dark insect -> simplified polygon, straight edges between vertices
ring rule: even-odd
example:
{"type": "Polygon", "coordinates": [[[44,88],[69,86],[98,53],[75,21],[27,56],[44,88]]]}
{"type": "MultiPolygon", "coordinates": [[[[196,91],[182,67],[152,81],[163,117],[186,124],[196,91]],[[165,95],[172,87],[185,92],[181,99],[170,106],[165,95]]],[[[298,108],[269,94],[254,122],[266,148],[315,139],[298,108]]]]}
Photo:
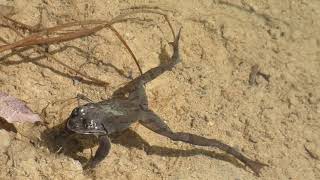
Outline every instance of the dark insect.
{"type": "Polygon", "coordinates": [[[147,128],[154,132],[169,138],[174,141],[180,141],[200,146],[209,146],[218,148],[232,155],[249,167],[258,177],[262,168],[267,165],[265,164],[251,160],[230,146],[215,139],[210,139],[189,133],[181,132],[173,132],[160,117],[148,108],[148,102],[144,86],[146,84],[165,72],[171,70],[175,65],[181,61],[179,54],[179,43],[181,28],[171,44],[173,48],[173,54],[169,62],[161,64],[157,67],[151,69],[131,81],[122,87],[115,91],[113,95],[110,99],[95,103],[91,102],[82,106],[75,108],[67,120],[66,128],[76,133],[83,134],[91,134],[96,135],[99,139],[99,147],[94,156],[90,161],[89,166],[93,168],[106,157],[111,147],[111,144],[108,135],[119,132],[121,132],[129,128],[131,124],[138,122],[147,128]]]}

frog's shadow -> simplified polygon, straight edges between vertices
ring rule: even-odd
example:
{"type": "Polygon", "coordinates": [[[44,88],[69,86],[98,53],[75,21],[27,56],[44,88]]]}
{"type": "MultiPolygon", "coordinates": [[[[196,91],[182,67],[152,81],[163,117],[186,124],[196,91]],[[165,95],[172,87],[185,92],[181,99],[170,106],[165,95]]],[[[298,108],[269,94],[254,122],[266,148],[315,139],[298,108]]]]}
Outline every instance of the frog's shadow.
{"type": "MultiPolygon", "coordinates": [[[[123,145],[128,148],[134,148],[145,151],[149,155],[156,155],[170,157],[188,157],[198,155],[203,155],[228,162],[236,166],[237,167],[245,169],[245,166],[240,163],[233,157],[225,153],[219,153],[212,151],[197,148],[184,150],[153,145],[152,146],[146,141],[137,133],[130,129],[129,129],[119,133],[110,135],[111,143],[123,145]]],[[[84,149],[93,148],[98,144],[98,139],[93,135],[83,135],[77,134],[69,135],[64,129],[64,123],[55,127],[46,130],[42,133],[42,137],[45,146],[49,149],[51,153],[63,153],[68,156],[76,160],[79,160],[81,164],[85,164],[90,160],[85,157],[79,155],[84,149]]],[[[94,155],[94,151],[92,155],[94,155]]]]}

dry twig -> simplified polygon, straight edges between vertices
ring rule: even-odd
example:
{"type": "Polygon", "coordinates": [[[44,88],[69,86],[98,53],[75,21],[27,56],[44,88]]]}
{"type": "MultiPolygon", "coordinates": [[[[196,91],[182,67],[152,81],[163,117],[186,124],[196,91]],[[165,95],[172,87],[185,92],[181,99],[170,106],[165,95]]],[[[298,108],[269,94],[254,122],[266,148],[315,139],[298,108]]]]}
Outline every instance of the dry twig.
{"type": "Polygon", "coordinates": [[[19,35],[22,39],[13,43],[0,46],[0,52],[11,50],[18,48],[29,47],[33,47],[38,53],[43,54],[47,57],[52,59],[62,65],[86,78],[99,83],[104,84],[109,84],[95,78],[91,77],[76,70],[64,63],[59,60],[49,53],[43,50],[38,46],[42,45],[46,45],[55,44],[63,42],[70,41],[75,39],[84,37],[89,36],[105,28],[111,29],[115,33],[118,38],[124,45],[134,60],[141,74],[142,74],[142,70],[139,64],[137,59],[129,46],[120,34],[112,25],[118,23],[123,22],[129,20],[128,16],[129,16],[141,13],[157,14],[163,16],[167,22],[174,36],[173,28],[168,18],[168,16],[160,11],[155,10],[151,8],[147,9],[138,9],[136,8],[126,13],[118,15],[110,21],[102,20],[93,20],[72,22],[55,26],[47,28],[37,29],[33,27],[22,23],[0,14],[1,19],[3,19],[6,23],[2,26],[9,28],[19,35]],[[18,30],[27,31],[32,34],[26,37],[18,30]],[[70,28],[74,28],[79,26],[81,28],[75,29],[68,29],[70,28]],[[93,27],[86,27],[84,26],[95,26],[93,27]],[[71,32],[62,32],[67,30],[71,32]]]}

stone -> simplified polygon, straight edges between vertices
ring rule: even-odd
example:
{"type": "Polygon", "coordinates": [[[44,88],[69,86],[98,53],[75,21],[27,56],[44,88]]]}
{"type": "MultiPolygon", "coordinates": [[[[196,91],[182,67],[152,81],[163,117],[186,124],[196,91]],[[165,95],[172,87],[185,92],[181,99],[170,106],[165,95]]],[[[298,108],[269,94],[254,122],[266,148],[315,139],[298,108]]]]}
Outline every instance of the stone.
{"type": "Polygon", "coordinates": [[[7,130],[0,129],[0,152],[5,152],[9,146],[11,141],[11,138],[9,132],[5,131],[7,130]]]}
{"type": "Polygon", "coordinates": [[[317,160],[320,160],[320,146],[314,143],[310,142],[308,144],[307,142],[304,146],[308,154],[313,158],[317,160]]]}

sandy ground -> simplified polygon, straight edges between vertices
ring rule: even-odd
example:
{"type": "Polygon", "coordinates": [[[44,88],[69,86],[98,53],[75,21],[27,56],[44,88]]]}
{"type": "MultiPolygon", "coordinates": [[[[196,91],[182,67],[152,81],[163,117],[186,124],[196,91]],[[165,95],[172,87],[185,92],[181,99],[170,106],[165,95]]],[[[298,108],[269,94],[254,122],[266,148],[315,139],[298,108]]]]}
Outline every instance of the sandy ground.
{"type": "MultiPolygon", "coordinates": [[[[217,138],[240,150],[253,159],[257,159],[270,165],[262,170],[261,179],[320,179],[320,37],[320,1],[316,0],[228,0],[160,0],[119,0],[115,1],[97,0],[88,1],[82,0],[1,0],[1,4],[14,6],[16,12],[12,18],[31,25],[39,24],[41,8],[43,13],[41,26],[46,27],[77,20],[100,19],[111,19],[129,7],[146,5],[163,9],[169,16],[175,30],[182,26],[181,51],[183,62],[172,71],[166,73],[146,86],[151,108],[163,118],[171,128],[177,131],[185,131],[208,137],[217,138]],[[251,68],[255,63],[260,66],[261,71],[271,76],[269,83],[258,75],[258,85],[254,86],[249,85],[248,80],[251,68]]],[[[233,179],[259,179],[247,168],[233,158],[218,150],[214,149],[197,147],[182,143],[173,142],[138,125],[114,140],[110,154],[96,169],[90,172],[83,170],[81,164],[85,163],[96,149],[97,145],[85,146],[72,155],[56,153],[57,148],[53,144],[56,132],[52,128],[62,123],[77,104],[67,100],[81,93],[96,101],[110,97],[113,91],[127,81],[130,74],[135,77],[139,74],[133,61],[119,40],[109,30],[103,30],[96,35],[49,47],[51,51],[66,47],[56,52],[54,56],[72,67],[111,84],[107,87],[101,87],[74,80],[72,72],[54,61],[44,58],[27,59],[5,52],[0,55],[0,91],[6,92],[25,101],[31,109],[42,115],[49,128],[27,124],[15,124],[17,133],[0,130],[0,179],[175,179],[233,179]]],[[[169,29],[162,17],[155,15],[138,15],[138,20],[125,22],[115,26],[128,42],[136,55],[144,71],[159,64],[161,45],[173,40],[169,29]]],[[[12,43],[20,38],[12,32],[0,27],[1,37],[12,43]]],[[[24,56],[35,57],[39,56],[33,50],[22,52],[24,56]]],[[[77,147],[81,141],[77,140],[72,144],[77,147]]]]}

